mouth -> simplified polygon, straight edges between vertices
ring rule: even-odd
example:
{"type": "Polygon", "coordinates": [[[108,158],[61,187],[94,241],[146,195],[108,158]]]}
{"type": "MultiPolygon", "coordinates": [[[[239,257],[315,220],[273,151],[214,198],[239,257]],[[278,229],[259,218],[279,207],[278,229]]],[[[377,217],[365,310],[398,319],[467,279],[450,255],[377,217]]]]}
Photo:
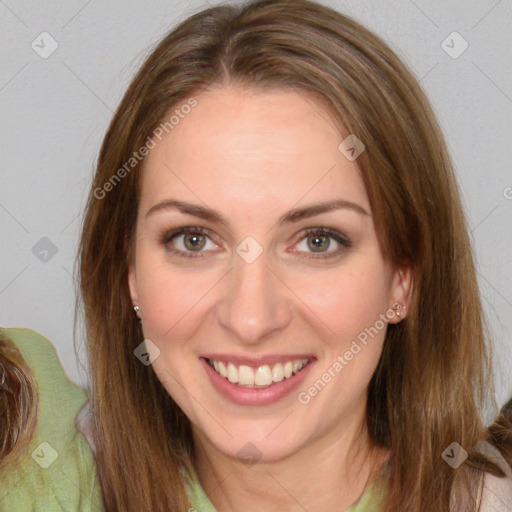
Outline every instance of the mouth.
{"type": "Polygon", "coordinates": [[[218,355],[199,358],[212,386],[221,396],[238,405],[264,406],[277,402],[287,396],[303,382],[309,372],[316,362],[316,358],[312,356],[289,356],[266,358],[261,359],[256,362],[230,356],[218,355]]]}
{"type": "Polygon", "coordinates": [[[231,362],[205,358],[209,365],[221,376],[237,386],[252,389],[263,389],[271,386],[274,384],[290,378],[300,372],[312,358],[296,359],[256,366],[240,365],[231,362]]]}

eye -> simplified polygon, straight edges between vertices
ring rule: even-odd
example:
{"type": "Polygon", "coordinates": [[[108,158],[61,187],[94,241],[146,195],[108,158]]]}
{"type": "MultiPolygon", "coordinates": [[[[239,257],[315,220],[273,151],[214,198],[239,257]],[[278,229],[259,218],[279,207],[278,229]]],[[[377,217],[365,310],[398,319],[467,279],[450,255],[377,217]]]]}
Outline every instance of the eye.
{"type": "Polygon", "coordinates": [[[181,257],[200,257],[200,254],[196,256],[194,253],[200,253],[202,249],[207,245],[206,240],[209,239],[209,232],[203,228],[190,226],[177,229],[173,231],[164,234],[161,240],[162,245],[164,245],[168,251],[181,257]],[[180,240],[177,242],[171,242],[175,239],[180,240]]]}
{"type": "Polygon", "coordinates": [[[351,246],[350,240],[343,234],[328,228],[311,228],[313,229],[308,229],[297,246],[300,248],[300,244],[304,244],[303,251],[307,253],[309,249],[314,253],[313,259],[317,258],[324,259],[339,255],[343,250],[351,246]],[[336,243],[339,247],[335,250],[327,251],[332,245],[329,239],[334,239],[336,243]]]}

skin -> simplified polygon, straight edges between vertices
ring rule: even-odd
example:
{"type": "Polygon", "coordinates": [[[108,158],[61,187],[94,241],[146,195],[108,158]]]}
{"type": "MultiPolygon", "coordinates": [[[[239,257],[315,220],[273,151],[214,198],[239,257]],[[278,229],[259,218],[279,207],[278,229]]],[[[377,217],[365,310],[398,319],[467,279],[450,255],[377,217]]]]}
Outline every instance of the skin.
{"type": "MultiPolygon", "coordinates": [[[[371,326],[397,301],[407,306],[412,282],[408,268],[394,269],[384,258],[378,243],[368,199],[357,163],[347,159],[337,148],[347,134],[340,134],[332,118],[312,97],[287,89],[259,92],[230,85],[200,93],[197,106],[155,146],[145,160],[135,242],[135,262],[130,266],[128,277],[132,302],[139,305],[144,335],[161,350],[153,365],[157,377],[192,422],[197,459],[196,474],[217,511],[345,510],[363,494],[372,463],[381,464],[389,454],[371,445],[365,423],[365,413],[368,385],[381,353],[385,327],[307,404],[299,403],[297,393],[308,389],[349,347],[360,332],[371,326]],[[212,352],[245,355],[314,353],[316,362],[300,389],[274,404],[263,406],[239,406],[223,398],[213,387],[198,358],[212,352]],[[341,208],[290,224],[277,225],[278,218],[291,209],[338,198],[358,204],[368,215],[341,208]],[[172,209],[160,210],[146,217],[149,208],[170,197],[215,209],[228,219],[230,227],[172,209]],[[198,256],[184,259],[169,252],[160,240],[161,235],[183,226],[202,227],[208,230],[197,251],[185,245],[186,234],[177,236],[166,245],[198,256]],[[330,258],[320,259],[304,229],[328,227],[351,239],[348,249],[330,237],[320,243],[323,253],[338,254],[330,258]],[[262,247],[263,253],[250,265],[236,253],[236,247],[249,235],[262,247]],[[237,453],[248,441],[257,447],[262,457],[251,467],[238,460],[237,453]]],[[[396,322],[404,318],[407,310],[389,321],[396,322]]]]}

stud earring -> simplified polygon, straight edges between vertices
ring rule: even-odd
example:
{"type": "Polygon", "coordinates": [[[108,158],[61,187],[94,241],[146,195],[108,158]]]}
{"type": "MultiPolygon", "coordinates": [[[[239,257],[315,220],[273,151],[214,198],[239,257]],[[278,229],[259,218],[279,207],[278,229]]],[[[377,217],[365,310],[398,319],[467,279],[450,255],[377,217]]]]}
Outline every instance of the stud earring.
{"type": "Polygon", "coordinates": [[[139,319],[141,318],[140,315],[140,307],[138,305],[134,305],[136,306],[133,306],[134,311],[136,315],[139,319]]]}
{"type": "Polygon", "coordinates": [[[397,317],[400,317],[400,313],[403,309],[407,308],[401,304],[401,303],[396,302],[393,306],[393,310],[394,310],[397,317]]]}

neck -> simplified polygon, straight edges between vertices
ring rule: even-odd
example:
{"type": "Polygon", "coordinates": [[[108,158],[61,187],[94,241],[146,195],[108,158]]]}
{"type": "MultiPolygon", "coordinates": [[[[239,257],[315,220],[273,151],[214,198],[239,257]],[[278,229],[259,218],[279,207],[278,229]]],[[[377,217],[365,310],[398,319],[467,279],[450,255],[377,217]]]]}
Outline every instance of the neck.
{"type": "Polygon", "coordinates": [[[199,433],[194,432],[194,442],[196,449],[196,472],[201,485],[218,512],[232,512],[243,510],[248,512],[265,510],[271,512],[314,510],[326,512],[339,512],[348,508],[359,500],[369,484],[388,456],[388,450],[375,446],[370,440],[363,415],[362,421],[354,428],[340,428],[309,443],[301,449],[278,461],[261,461],[250,467],[238,460],[224,456],[199,433]]]}

